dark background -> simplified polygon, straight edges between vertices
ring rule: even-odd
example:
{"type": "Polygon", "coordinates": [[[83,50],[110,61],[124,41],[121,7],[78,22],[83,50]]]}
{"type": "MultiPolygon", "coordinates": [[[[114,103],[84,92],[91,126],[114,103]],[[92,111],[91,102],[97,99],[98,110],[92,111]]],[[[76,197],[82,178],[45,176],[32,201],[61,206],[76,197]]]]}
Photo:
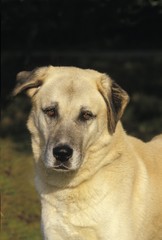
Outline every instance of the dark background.
{"type": "Polygon", "coordinates": [[[38,66],[47,65],[71,65],[86,68],[91,68],[108,73],[116,81],[131,95],[131,101],[126,120],[126,126],[129,132],[144,138],[143,133],[149,137],[162,130],[160,125],[162,112],[161,102],[162,88],[162,0],[101,0],[11,0],[2,0],[2,59],[1,63],[2,69],[2,97],[3,109],[11,103],[10,94],[15,84],[16,73],[22,70],[30,70],[38,66]],[[144,123],[140,130],[138,123],[144,123]]]}

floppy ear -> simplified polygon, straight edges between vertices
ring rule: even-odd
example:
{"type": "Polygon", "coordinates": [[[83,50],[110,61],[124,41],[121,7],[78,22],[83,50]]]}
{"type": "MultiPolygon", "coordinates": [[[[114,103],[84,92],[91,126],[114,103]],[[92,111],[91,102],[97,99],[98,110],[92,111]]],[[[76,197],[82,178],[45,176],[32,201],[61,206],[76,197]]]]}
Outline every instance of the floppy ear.
{"type": "Polygon", "coordinates": [[[17,74],[16,78],[17,82],[17,84],[13,91],[13,96],[15,96],[21,92],[24,91],[26,91],[27,95],[31,97],[35,95],[39,88],[43,83],[46,75],[47,75],[47,71],[48,67],[40,67],[42,68],[37,68],[32,71],[23,71],[17,74]]]}
{"type": "Polygon", "coordinates": [[[111,134],[113,134],[115,130],[117,122],[119,121],[122,116],[126,106],[129,101],[129,97],[126,91],[125,91],[115,82],[111,80],[108,76],[104,74],[100,84],[100,86],[99,90],[103,97],[105,101],[107,106],[108,118],[108,129],[111,134]]]}

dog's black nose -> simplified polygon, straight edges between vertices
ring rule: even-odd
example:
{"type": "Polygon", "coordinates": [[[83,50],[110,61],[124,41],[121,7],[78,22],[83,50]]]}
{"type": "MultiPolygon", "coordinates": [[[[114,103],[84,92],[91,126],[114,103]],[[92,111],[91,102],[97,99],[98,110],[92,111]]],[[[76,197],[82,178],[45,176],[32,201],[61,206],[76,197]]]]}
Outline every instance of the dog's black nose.
{"type": "Polygon", "coordinates": [[[73,149],[67,145],[60,145],[54,148],[53,149],[53,155],[56,159],[57,160],[61,161],[62,162],[68,161],[72,156],[73,152],[73,149]]]}

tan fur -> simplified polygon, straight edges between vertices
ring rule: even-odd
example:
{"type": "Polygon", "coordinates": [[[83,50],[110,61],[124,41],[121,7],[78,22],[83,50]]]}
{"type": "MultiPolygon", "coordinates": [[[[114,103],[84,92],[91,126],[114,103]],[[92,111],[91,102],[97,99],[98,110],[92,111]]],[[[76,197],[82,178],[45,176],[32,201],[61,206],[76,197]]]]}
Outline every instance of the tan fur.
{"type": "Polygon", "coordinates": [[[33,107],[28,122],[28,127],[31,133],[36,170],[36,188],[39,193],[42,207],[42,230],[45,240],[162,240],[162,135],[147,143],[127,135],[123,129],[120,119],[128,100],[128,95],[106,75],[93,70],[87,70],[71,67],[55,67],[51,66],[34,70],[30,72],[23,72],[18,75],[19,83],[14,92],[15,95],[24,89],[32,99],[33,107]],[[73,150],[73,156],[65,163],[67,169],[56,169],[57,160],[52,154],[53,149],[61,143],[69,145],[73,150]],[[95,115],[89,119],[83,121],[82,115],[87,114],[87,109],[95,115]],[[53,106],[54,118],[47,114],[51,106],[53,106]]]}

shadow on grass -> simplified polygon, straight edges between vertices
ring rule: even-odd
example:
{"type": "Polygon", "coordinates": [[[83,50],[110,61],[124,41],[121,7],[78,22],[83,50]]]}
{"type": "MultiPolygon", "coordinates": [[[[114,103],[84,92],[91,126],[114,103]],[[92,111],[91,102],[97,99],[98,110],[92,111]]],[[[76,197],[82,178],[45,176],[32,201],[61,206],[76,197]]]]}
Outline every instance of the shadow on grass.
{"type": "Polygon", "coordinates": [[[2,112],[1,129],[1,138],[9,138],[14,142],[17,149],[19,151],[28,153],[31,152],[30,134],[29,133],[26,126],[27,121],[31,106],[30,100],[25,96],[18,96],[20,97],[10,99],[10,102],[6,108],[3,108],[2,112]]]}

